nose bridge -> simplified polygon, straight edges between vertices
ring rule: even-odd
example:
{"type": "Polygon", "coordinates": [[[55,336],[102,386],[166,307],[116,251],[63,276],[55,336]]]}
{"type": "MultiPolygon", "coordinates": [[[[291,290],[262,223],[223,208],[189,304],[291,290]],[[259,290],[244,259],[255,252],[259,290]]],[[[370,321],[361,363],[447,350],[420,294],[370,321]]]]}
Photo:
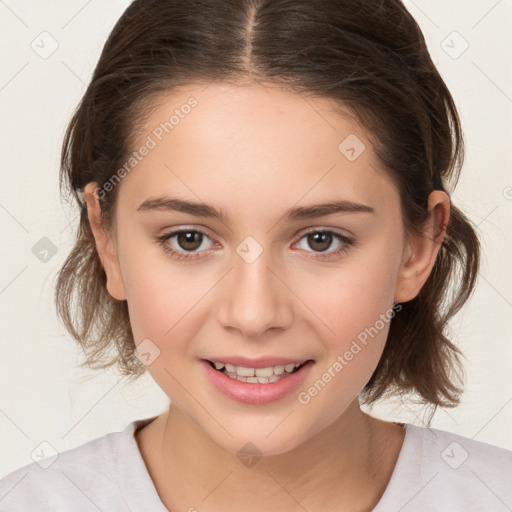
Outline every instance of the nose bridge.
{"type": "Polygon", "coordinates": [[[233,254],[233,263],[234,267],[230,277],[228,288],[222,296],[219,317],[224,327],[232,327],[241,331],[246,337],[256,337],[270,328],[285,327],[291,318],[291,309],[290,298],[286,287],[277,276],[279,271],[274,268],[271,251],[264,249],[253,237],[247,237],[236,249],[236,254],[233,254]]]}

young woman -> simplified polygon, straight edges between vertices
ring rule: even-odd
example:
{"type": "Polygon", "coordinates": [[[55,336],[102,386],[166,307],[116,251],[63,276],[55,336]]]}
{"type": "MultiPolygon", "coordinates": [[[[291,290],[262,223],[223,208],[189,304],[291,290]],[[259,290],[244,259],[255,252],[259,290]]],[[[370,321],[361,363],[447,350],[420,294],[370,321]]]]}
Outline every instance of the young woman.
{"type": "Polygon", "coordinates": [[[443,431],[377,419],[359,408],[387,395],[416,393],[427,406],[457,406],[461,391],[460,351],[446,336],[443,329],[472,293],[479,264],[479,242],[471,223],[449,198],[462,164],[463,140],[455,103],[431,60],[421,30],[399,0],[136,0],[128,7],[108,38],[91,82],[68,128],[62,151],[62,177],[83,209],[77,242],[60,273],[56,291],[58,310],[69,331],[88,353],[87,364],[97,369],[117,363],[123,374],[136,378],[147,371],[170,398],[170,408],[159,416],[132,422],[122,433],[112,433],[64,453],[54,460],[19,468],[0,482],[0,510],[206,511],[329,511],[506,510],[512,508],[512,452],[443,431]],[[104,360],[113,347],[116,357],[104,360]]]}

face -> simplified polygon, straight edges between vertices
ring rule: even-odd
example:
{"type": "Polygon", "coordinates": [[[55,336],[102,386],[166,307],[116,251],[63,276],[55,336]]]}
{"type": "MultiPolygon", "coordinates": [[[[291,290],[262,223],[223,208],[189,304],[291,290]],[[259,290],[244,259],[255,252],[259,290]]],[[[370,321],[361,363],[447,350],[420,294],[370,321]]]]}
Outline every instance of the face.
{"type": "Polygon", "coordinates": [[[384,348],[394,303],[412,299],[427,277],[436,252],[405,243],[398,192],[381,169],[363,129],[352,118],[338,114],[328,99],[306,98],[283,89],[221,84],[195,86],[161,97],[158,108],[149,116],[133,150],[139,152],[136,164],[119,183],[115,234],[104,243],[96,230],[95,235],[108,278],[108,290],[116,299],[127,300],[134,337],[154,379],[176,405],[218,444],[235,453],[249,440],[265,455],[290,451],[341,418],[373,373],[384,348]],[[240,382],[213,368],[207,361],[258,369],[256,379],[273,366],[274,382],[240,382]],[[286,371],[286,364],[308,362],[293,373],[286,371]],[[201,204],[203,208],[186,207],[178,201],[201,204]],[[172,128],[164,124],[176,110],[172,128]],[[338,208],[311,207],[335,202],[338,208]],[[360,205],[350,212],[349,202],[360,205]]]}

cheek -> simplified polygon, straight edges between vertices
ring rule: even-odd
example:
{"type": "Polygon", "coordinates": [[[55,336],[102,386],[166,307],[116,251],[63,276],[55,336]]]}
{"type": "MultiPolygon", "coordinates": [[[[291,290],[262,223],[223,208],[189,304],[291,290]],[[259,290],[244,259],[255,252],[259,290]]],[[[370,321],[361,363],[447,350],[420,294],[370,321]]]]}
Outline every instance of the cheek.
{"type": "Polygon", "coordinates": [[[319,311],[324,313],[322,319],[329,327],[329,331],[320,339],[325,349],[324,354],[318,362],[318,368],[313,379],[302,388],[297,398],[300,404],[313,416],[320,414],[322,418],[321,424],[315,425],[315,431],[322,426],[327,426],[344,412],[348,406],[359,394],[374,372],[382,355],[392,319],[395,315],[393,308],[393,298],[386,289],[387,278],[367,274],[371,285],[366,286],[353,275],[354,281],[345,281],[328,297],[315,303],[319,311]]]}
{"type": "Polygon", "coordinates": [[[171,339],[187,322],[186,314],[190,309],[192,304],[197,301],[191,291],[183,289],[183,283],[181,279],[172,279],[172,275],[163,276],[153,275],[151,269],[141,269],[135,276],[132,272],[131,284],[127,291],[127,298],[131,324],[136,343],[141,339],[146,338],[157,340],[171,339]]]}
{"type": "MultiPolygon", "coordinates": [[[[325,335],[323,339],[330,350],[341,350],[360,333],[375,325],[386,311],[393,306],[394,288],[393,283],[394,267],[376,263],[370,264],[365,263],[347,264],[330,273],[322,278],[318,275],[313,279],[304,279],[296,280],[300,285],[294,287],[294,291],[307,306],[309,310],[317,319],[318,323],[325,335]]],[[[379,321],[378,326],[382,331],[382,326],[379,321]]]]}
{"type": "Polygon", "coordinates": [[[150,254],[139,250],[131,253],[124,261],[122,270],[126,293],[131,325],[136,345],[145,338],[151,339],[160,349],[165,360],[172,355],[186,350],[190,340],[200,327],[206,304],[206,295],[215,283],[214,276],[199,271],[191,266],[181,265],[168,261],[166,255],[156,257],[154,251],[150,254]]]}
{"type": "Polygon", "coordinates": [[[310,391],[305,390],[304,403],[310,400],[322,409],[329,409],[334,404],[338,404],[328,413],[331,420],[342,412],[345,406],[355,398],[371,377],[382,355],[388,334],[391,320],[395,315],[393,308],[393,277],[397,271],[392,260],[384,261],[381,256],[374,261],[355,261],[334,272],[323,283],[308,281],[309,288],[304,282],[298,294],[308,298],[303,301],[311,306],[319,331],[323,334],[318,338],[325,348],[319,363],[315,382],[308,383],[310,391]]]}
{"type": "Polygon", "coordinates": [[[160,261],[161,257],[155,258],[154,249],[147,240],[139,244],[131,241],[125,243],[123,247],[123,258],[121,262],[121,270],[126,294],[132,329],[136,343],[145,338],[160,339],[176,322],[175,318],[181,311],[180,301],[183,297],[183,292],[176,294],[176,288],[180,289],[180,283],[177,279],[176,272],[170,265],[165,266],[160,261]]]}

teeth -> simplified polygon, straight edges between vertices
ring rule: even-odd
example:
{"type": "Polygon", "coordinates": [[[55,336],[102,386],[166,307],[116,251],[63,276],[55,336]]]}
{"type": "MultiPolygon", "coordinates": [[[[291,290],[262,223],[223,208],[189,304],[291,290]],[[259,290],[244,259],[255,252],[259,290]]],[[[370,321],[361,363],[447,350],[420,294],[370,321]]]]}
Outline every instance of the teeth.
{"type": "Polygon", "coordinates": [[[267,378],[271,377],[274,373],[274,368],[272,367],[267,367],[265,368],[261,368],[255,369],[255,375],[258,377],[263,377],[267,378]]]}
{"type": "Polygon", "coordinates": [[[254,377],[255,373],[255,369],[253,368],[249,368],[241,366],[237,366],[236,368],[236,372],[238,376],[249,377],[254,377]]]}
{"type": "Polygon", "coordinates": [[[265,384],[274,382],[281,379],[285,377],[286,376],[279,377],[281,376],[273,375],[269,378],[263,377],[245,377],[237,375],[225,374],[229,377],[242,382],[257,383],[265,384]]]}
{"type": "Polygon", "coordinates": [[[281,375],[284,371],[285,370],[285,366],[283,365],[279,365],[274,367],[274,374],[277,375],[281,375]]]}
{"type": "Polygon", "coordinates": [[[286,372],[291,373],[303,363],[292,363],[285,365],[279,365],[262,368],[252,368],[241,366],[235,366],[228,363],[215,362],[214,365],[217,370],[221,370],[225,369],[224,373],[230,377],[244,382],[259,383],[267,383],[279,380],[288,375],[282,375],[286,372]]]}

